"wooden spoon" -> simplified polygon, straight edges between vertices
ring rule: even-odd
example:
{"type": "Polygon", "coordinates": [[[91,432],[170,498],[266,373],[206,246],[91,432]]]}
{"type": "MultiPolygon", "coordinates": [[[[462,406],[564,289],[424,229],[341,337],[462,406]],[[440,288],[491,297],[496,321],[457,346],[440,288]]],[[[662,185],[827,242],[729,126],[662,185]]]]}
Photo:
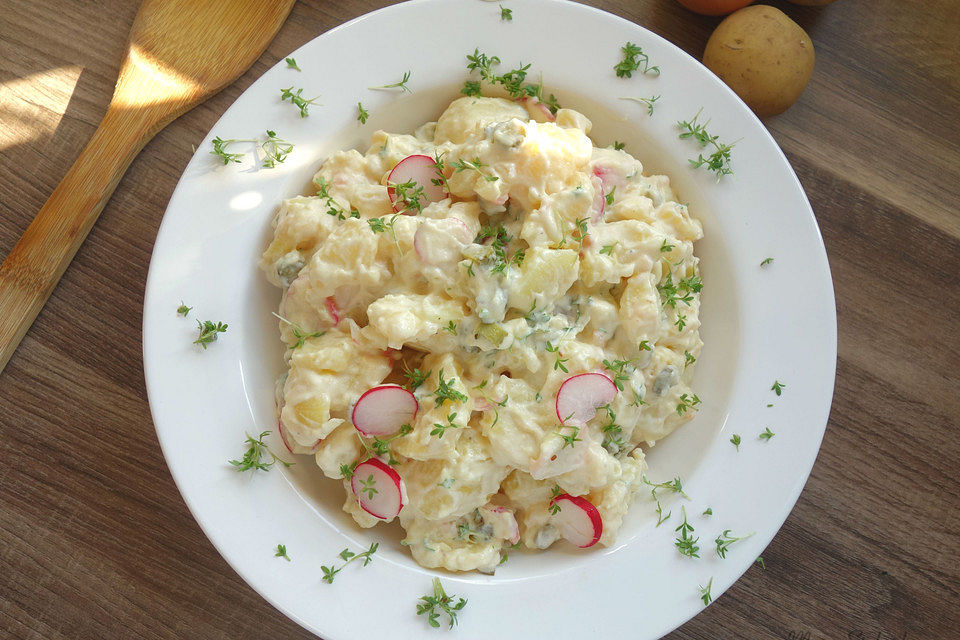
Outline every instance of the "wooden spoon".
{"type": "Polygon", "coordinates": [[[0,267],[0,372],[4,367],[98,217],[133,158],[154,135],[175,118],[205,100],[239,77],[263,52],[285,20],[296,0],[144,0],[134,22],[114,92],[103,120],[73,166],[69,170],[0,267]]]}

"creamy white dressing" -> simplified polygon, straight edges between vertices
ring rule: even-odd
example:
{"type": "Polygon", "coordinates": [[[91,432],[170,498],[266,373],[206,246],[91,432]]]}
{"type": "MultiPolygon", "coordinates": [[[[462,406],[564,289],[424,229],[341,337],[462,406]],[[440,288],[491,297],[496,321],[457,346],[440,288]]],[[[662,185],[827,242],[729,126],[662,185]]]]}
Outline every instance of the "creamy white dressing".
{"type": "MultiPolygon", "coordinates": [[[[312,453],[327,477],[342,478],[344,468],[369,456],[369,445],[350,423],[350,407],[364,391],[385,381],[403,383],[403,367],[431,373],[415,392],[420,407],[409,434],[392,441],[389,452],[404,483],[407,501],[399,515],[412,556],[423,566],[492,572],[500,562],[502,550],[517,542],[530,549],[546,549],[559,539],[548,508],[554,488],[589,499],[603,518],[602,544],[613,544],[623,516],[642,483],[643,450],[691,418],[696,410],[678,411],[682,396],[691,397],[690,381],[699,351],[699,286],[671,300],[668,283],[698,282],[698,264],[692,243],[702,236],[702,226],[675,197],[665,176],[643,176],[640,162],[625,152],[595,148],[588,136],[591,122],[580,113],[561,109],[551,123],[506,99],[465,97],[452,102],[436,123],[426,123],[411,136],[376,132],[366,153],[337,152],[323,162],[316,176],[337,206],[360,217],[339,219],[324,196],[300,197],[284,201],[274,222],[275,235],[260,263],[270,281],[284,288],[280,324],[289,370],[278,384],[278,403],[283,437],[295,453],[312,453]],[[413,215],[395,215],[388,193],[386,176],[400,160],[414,153],[444,159],[449,195],[413,215]],[[559,387],[571,375],[602,372],[621,386],[612,402],[579,429],[579,440],[566,447],[554,405],[559,387]],[[438,403],[439,372],[460,396],[438,403]],[[391,222],[389,229],[375,234],[368,220],[391,222]],[[430,434],[437,423],[449,424],[442,437],[430,434]]],[[[347,480],[345,509],[365,528],[380,522],[360,508],[347,480]]]]}

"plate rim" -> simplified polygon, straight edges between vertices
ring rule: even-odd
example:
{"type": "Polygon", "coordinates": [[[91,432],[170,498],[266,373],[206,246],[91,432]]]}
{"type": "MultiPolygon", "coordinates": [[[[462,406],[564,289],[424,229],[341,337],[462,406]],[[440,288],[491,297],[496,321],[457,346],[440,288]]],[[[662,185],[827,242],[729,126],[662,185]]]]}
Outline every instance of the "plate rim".
{"type": "MultiPolygon", "coordinates": [[[[763,543],[764,548],[781,528],[792,511],[807,481],[818,456],[827,425],[835,391],[837,352],[837,325],[835,293],[828,258],[820,229],[802,184],[785,155],[770,132],[728,87],[711,74],[714,84],[740,105],[741,115],[749,117],[772,145],[803,201],[804,213],[812,224],[820,252],[822,273],[817,277],[826,276],[820,284],[826,287],[823,292],[829,301],[830,331],[824,346],[826,352],[832,355],[830,370],[829,393],[824,393],[825,403],[823,425],[818,427],[815,449],[804,472],[792,486],[781,517],[777,516],[772,532],[763,543]]],[[[173,472],[169,442],[165,442],[157,417],[158,387],[152,369],[148,364],[148,345],[152,332],[147,312],[148,304],[152,302],[151,285],[159,276],[155,273],[157,246],[155,242],[146,282],[142,328],[142,344],[144,355],[144,372],[147,395],[159,442],[172,477],[192,516],[208,539],[236,573],[262,597],[285,615],[313,633],[322,633],[315,626],[267,592],[224,550],[208,523],[181,484],[182,479],[173,472]]],[[[642,33],[644,38],[656,41],[702,68],[702,64],[678,46],[646,28],[613,13],[575,2],[558,2],[554,0],[528,0],[522,4],[540,5],[549,3],[575,5],[577,10],[585,10],[601,19],[615,19],[642,33]]],[[[411,0],[388,6],[363,14],[314,37],[296,49],[291,56],[320,39],[347,29],[371,17],[405,10],[409,7],[439,3],[452,4],[443,0],[411,0]]],[[[186,169],[172,194],[157,233],[157,240],[164,234],[164,228],[171,219],[171,207],[186,180],[186,169]]],[[[205,135],[205,141],[235,105],[246,97],[267,73],[265,72],[237,97],[205,135]]],[[[667,633],[685,623],[701,610],[694,609],[686,618],[666,624],[659,632],[667,633]]],[[[752,565],[751,561],[737,570],[734,582],[752,565]]],[[[722,586],[716,598],[731,585],[722,586]]],[[[281,59],[272,69],[284,64],[281,59]]]]}

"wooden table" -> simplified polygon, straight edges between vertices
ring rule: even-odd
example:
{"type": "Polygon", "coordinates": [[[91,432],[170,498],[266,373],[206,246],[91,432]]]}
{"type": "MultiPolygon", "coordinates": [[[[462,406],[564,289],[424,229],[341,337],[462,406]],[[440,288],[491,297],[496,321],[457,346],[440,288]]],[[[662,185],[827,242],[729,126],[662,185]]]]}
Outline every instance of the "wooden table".
{"type": "MultiPolygon", "coordinates": [[[[839,362],[834,404],[821,454],[798,504],[765,554],[766,571],[756,566],[712,606],[669,637],[674,638],[916,639],[957,637],[960,621],[958,464],[960,460],[960,285],[960,15],[955,0],[913,2],[841,0],[822,10],[775,2],[810,32],[817,49],[816,73],[797,106],[766,122],[795,167],[817,214],[833,270],[839,318],[839,362]]],[[[355,16],[388,3],[382,0],[300,1],[269,51],[238,82],[163,130],[138,156],[43,312],[0,377],[0,637],[17,639],[218,638],[310,638],[245,585],[210,545],[187,510],[161,457],[145,396],[141,358],[142,299],[150,252],[167,201],[196,144],[244,88],[295,47],[355,16]]],[[[89,137],[108,103],[127,33],[139,3],[128,0],[0,0],[0,256],[5,256],[89,137]]],[[[698,57],[716,19],[692,15],[671,0],[603,0],[591,2],[652,29],[698,57]]]]}

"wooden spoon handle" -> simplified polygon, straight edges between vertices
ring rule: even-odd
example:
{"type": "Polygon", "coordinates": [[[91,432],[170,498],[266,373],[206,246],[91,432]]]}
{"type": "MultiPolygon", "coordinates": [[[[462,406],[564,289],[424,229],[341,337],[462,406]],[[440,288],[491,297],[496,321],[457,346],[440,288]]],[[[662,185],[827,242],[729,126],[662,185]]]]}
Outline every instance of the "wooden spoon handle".
{"type": "Polygon", "coordinates": [[[36,216],[0,267],[0,372],[5,365],[37,315],[93,225],[133,158],[160,127],[130,109],[115,108],[111,106],[88,144],[36,216]]]}

